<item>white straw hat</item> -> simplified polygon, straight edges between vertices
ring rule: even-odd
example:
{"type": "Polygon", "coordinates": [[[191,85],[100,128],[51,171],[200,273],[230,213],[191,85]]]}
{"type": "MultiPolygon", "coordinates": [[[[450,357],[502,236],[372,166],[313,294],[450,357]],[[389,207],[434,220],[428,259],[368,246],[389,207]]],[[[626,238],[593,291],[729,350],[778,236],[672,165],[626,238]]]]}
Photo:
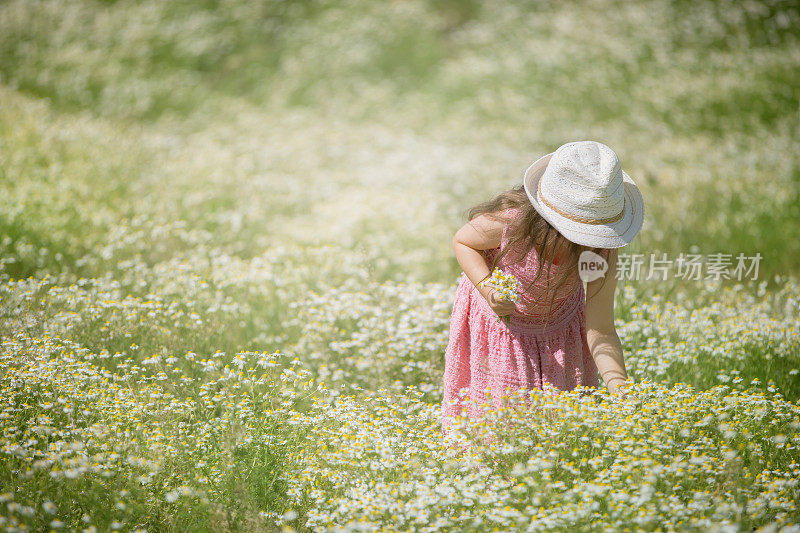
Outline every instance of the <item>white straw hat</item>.
{"type": "Polygon", "coordinates": [[[615,152],[604,144],[594,141],[577,141],[564,144],[554,151],[538,159],[526,170],[523,181],[526,192],[535,209],[557,230],[570,241],[587,246],[605,248],[620,248],[631,242],[642,227],[644,211],[642,195],[632,179],[621,168],[621,164],[615,152]]]}

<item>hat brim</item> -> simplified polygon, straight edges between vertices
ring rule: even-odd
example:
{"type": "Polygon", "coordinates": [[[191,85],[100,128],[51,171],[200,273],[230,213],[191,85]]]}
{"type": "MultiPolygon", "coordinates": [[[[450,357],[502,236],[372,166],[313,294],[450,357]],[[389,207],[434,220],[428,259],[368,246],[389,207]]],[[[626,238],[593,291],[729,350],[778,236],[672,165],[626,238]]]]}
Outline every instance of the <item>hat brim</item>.
{"type": "Polygon", "coordinates": [[[625,204],[622,218],[615,222],[607,224],[590,224],[577,222],[563,216],[538,200],[537,195],[538,184],[554,152],[541,157],[528,167],[524,175],[524,188],[534,208],[557,230],[567,239],[578,244],[592,247],[605,248],[620,248],[630,243],[641,229],[644,217],[644,205],[643,198],[639,189],[627,173],[622,170],[625,199],[625,204]]]}

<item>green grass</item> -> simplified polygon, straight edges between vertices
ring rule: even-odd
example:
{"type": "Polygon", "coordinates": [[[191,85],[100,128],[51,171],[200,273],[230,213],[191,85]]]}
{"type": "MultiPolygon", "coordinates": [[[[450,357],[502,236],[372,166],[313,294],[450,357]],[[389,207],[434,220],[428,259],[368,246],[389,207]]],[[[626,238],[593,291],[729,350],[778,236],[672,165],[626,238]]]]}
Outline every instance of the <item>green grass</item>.
{"type": "Polygon", "coordinates": [[[487,4],[473,1],[331,2],[17,0],[0,4],[0,419],[0,528],[171,531],[276,531],[286,524],[307,531],[316,523],[345,527],[478,531],[539,526],[553,530],[630,530],[782,527],[799,521],[797,506],[800,341],[797,317],[800,247],[794,233],[800,216],[797,5],[779,0],[737,5],[709,0],[564,4],[544,1],[487,4]],[[501,446],[480,445],[456,461],[442,443],[437,420],[449,318],[459,268],[449,243],[469,207],[518,182],[529,162],[571,140],[594,139],[612,146],[645,195],[646,223],[627,253],[762,254],[758,279],[716,284],[677,279],[620,282],[615,317],[636,392],[619,402],[601,390],[586,404],[577,397],[535,400],[556,418],[525,414],[511,428],[489,422],[475,431],[496,430],[501,446]]]}

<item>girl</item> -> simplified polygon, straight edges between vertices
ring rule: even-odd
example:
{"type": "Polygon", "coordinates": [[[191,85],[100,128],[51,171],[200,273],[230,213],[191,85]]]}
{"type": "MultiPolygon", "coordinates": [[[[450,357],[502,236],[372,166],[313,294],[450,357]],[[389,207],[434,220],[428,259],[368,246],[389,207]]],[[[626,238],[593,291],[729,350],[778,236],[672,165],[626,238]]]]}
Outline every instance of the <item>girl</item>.
{"type": "Polygon", "coordinates": [[[521,388],[573,390],[576,386],[598,387],[598,369],[611,394],[620,391],[627,378],[621,344],[614,325],[614,294],[616,286],[617,249],[629,243],[640,230],[643,220],[643,198],[631,178],[622,169],[617,155],[606,145],[593,141],[570,142],[535,161],[525,172],[523,184],[469,210],[469,222],[458,230],[453,239],[454,254],[463,271],[456,293],[445,357],[442,429],[446,435],[455,416],[461,414],[467,395],[473,400],[465,404],[470,417],[480,414],[480,404],[487,400],[498,406],[502,396],[521,388]],[[520,286],[518,302],[503,301],[499,292],[488,286],[478,287],[496,268],[515,276],[520,286]]]}

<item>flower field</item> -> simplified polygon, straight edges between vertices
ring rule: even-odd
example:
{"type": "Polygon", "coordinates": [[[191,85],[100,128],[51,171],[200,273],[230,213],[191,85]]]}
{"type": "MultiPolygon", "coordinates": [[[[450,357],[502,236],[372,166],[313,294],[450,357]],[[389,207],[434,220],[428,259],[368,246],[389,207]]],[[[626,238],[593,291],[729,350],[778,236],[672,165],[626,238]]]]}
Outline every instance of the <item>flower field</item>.
{"type": "Polygon", "coordinates": [[[12,0],[0,4],[0,529],[11,531],[800,531],[800,245],[795,232],[800,215],[799,9],[780,0],[734,4],[712,1],[471,2],[454,0],[209,2],[12,0]],[[758,279],[621,279],[616,299],[616,324],[633,384],[623,397],[596,391],[508,391],[508,404],[481,420],[462,420],[454,440],[443,440],[438,421],[450,314],[459,271],[450,243],[469,206],[519,182],[526,165],[570,139],[596,139],[614,148],[646,199],[645,224],[630,253],[762,254],[758,279]]]}

